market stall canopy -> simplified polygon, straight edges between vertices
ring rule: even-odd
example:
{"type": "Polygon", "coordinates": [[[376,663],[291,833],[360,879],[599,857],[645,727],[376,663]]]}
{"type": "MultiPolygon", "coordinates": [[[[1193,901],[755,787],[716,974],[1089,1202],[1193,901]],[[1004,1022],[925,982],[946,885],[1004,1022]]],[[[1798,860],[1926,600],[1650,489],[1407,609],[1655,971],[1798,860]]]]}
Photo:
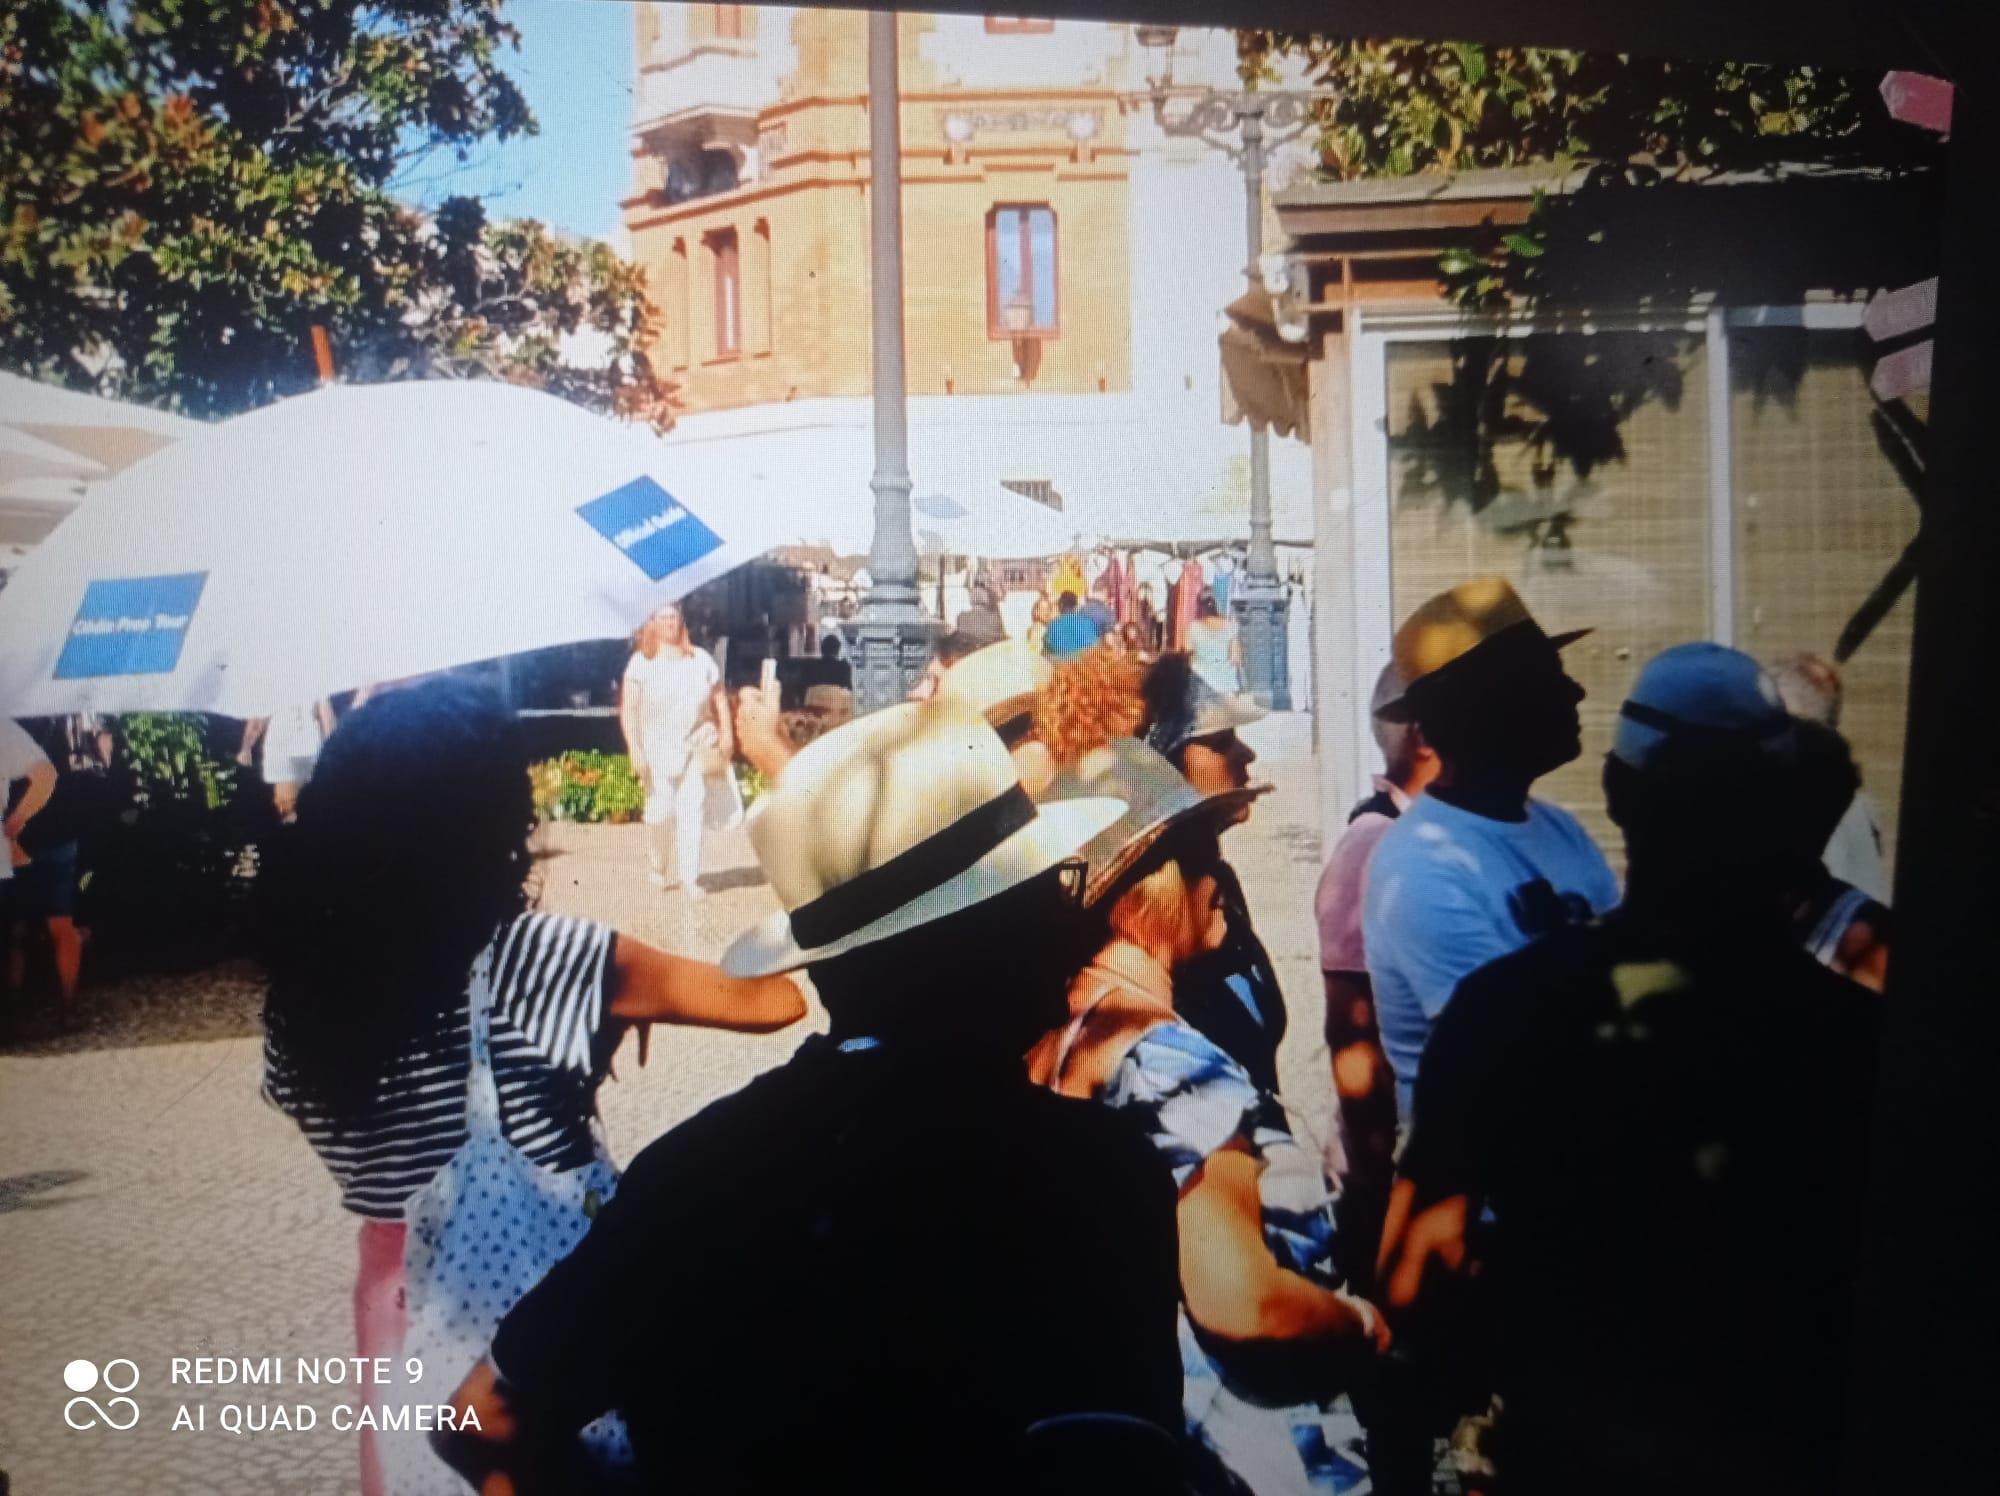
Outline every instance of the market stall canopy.
{"type": "Polygon", "coordinates": [[[623,635],[648,612],[781,540],[760,522],[773,497],[757,477],[700,454],[674,454],[650,431],[608,420],[549,395],[490,381],[329,387],[202,430],[117,475],[22,564],[0,596],[0,710],[13,715],[171,709],[253,716],[343,690],[556,644],[623,635]]]}
{"type": "Polygon", "coordinates": [[[1065,553],[1076,546],[1076,532],[1060,512],[1031,498],[995,484],[983,488],[960,489],[963,498],[941,493],[925,493],[912,499],[912,527],[919,551],[926,557],[967,556],[1001,560],[1041,559],[1065,553]]]}
{"type": "Polygon", "coordinates": [[[12,566],[21,557],[42,541],[75,509],[87,491],[87,484],[74,478],[19,478],[0,484],[0,566],[12,566]]]}
{"type": "Polygon", "coordinates": [[[25,550],[41,542],[83,500],[91,483],[107,477],[203,427],[201,423],[144,406],[133,405],[32,380],[14,373],[0,373],[0,546],[25,550]]]}
{"type": "Polygon", "coordinates": [[[53,478],[79,480],[100,476],[105,471],[101,464],[71,452],[17,427],[0,422],[0,483],[53,478]]]}
{"type": "MultiPolygon", "coordinates": [[[[939,494],[969,508],[984,505],[993,525],[1040,523],[1030,509],[1000,510],[996,492],[1054,514],[1058,522],[1046,535],[1063,549],[1099,543],[1184,549],[1241,542],[1248,536],[1248,455],[1243,432],[1223,425],[1199,396],[1025,395],[982,397],[916,397],[909,401],[909,462],[914,484],[913,527],[924,531],[923,499],[939,494]]],[[[704,447],[780,486],[792,545],[827,545],[838,554],[864,554],[872,531],[873,501],[868,485],[874,459],[867,400],[836,398],[690,415],[668,437],[669,449],[704,447]]],[[[1279,543],[1309,545],[1313,538],[1310,449],[1298,441],[1272,443],[1273,530],[1279,543]]]]}
{"type": "MultiPolygon", "coordinates": [[[[667,439],[672,452],[707,452],[755,473],[778,492],[765,522],[784,537],[785,550],[857,558],[868,553],[873,536],[874,500],[869,484],[873,461],[873,433],[865,423],[812,421],[754,432],[708,429],[699,415],[683,421],[667,439]]],[[[933,469],[917,472],[911,504],[913,539],[923,557],[974,556],[1001,559],[1035,559],[1066,553],[1077,546],[1076,529],[1058,510],[978,475],[939,481],[933,469]]]]}
{"type": "Polygon", "coordinates": [[[170,444],[205,428],[202,423],[149,407],[127,403],[40,382],[13,373],[0,373],[0,426],[21,431],[90,461],[93,473],[116,473],[170,444]]]}

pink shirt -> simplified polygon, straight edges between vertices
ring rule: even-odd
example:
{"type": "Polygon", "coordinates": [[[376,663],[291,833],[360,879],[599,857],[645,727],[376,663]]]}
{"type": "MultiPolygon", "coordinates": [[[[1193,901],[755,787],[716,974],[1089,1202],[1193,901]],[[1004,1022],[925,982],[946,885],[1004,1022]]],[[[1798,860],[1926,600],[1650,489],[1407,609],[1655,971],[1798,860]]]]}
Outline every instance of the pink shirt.
{"type": "MultiPolygon", "coordinates": [[[[1396,818],[1370,810],[1355,817],[1335,845],[1316,891],[1315,910],[1318,923],[1321,967],[1323,971],[1357,973],[1367,972],[1362,924],[1366,872],[1376,848],[1396,818]]],[[[1408,807],[1411,798],[1389,780],[1376,775],[1374,787],[1388,796],[1400,812],[1408,807]]]]}

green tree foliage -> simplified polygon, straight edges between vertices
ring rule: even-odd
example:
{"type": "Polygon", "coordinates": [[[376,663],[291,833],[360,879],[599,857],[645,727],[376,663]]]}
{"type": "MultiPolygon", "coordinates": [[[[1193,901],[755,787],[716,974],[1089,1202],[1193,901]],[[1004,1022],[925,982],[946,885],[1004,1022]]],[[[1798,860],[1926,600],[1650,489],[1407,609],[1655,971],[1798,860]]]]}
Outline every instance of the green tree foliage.
{"type": "Polygon", "coordinates": [[[0,361],[39,376],[207,416],[231,414],[312,385],[311,327],[326,327],[343,371],[361,376],[481,374],[548,386],[572,398],[665,422],[667,394],[639,351],[653,324],[639,274],[602,247],[568,244],[537,224],[487,225],[477,204],[454,199],[429,221],[395,200],[396,179],[421,157],[532,131],[535,122],[500,59],[518,40],[495,0],[12,0],[0,13],[0,361]],[[566,369],[558,350],[578,332],[593,334],[603,353],[591,370],[566,369]]]}
{"type": "MultiPolygon", "coordinates": [[[[1875,90],[1876,78],[1804,66],[1698,62],[1457,43],[1349,40],[1251,30],[1238,36],[1245,77],[1270,77],[1279,57],[1303,58],[1326,99],[1319,107],[1321,171],[1341,180],[1544,163],[1581,174],[1583,187],[1695,181],[1708,174],[1826,163],[1902,164],[1934,156],[1935,142],[1890,119],[1875,90]]],[[[1448,256],[1442,270],[1460,302],[1486,306],[1533,295],[1550,268],[1546,258],[1558,243],[1565,254],[1587,253],[1588,236],[1576,247],[1561,242],[1554,200],[1538,200],[1533,221],[1523,229],[1493,234],[1448,256]]]]}

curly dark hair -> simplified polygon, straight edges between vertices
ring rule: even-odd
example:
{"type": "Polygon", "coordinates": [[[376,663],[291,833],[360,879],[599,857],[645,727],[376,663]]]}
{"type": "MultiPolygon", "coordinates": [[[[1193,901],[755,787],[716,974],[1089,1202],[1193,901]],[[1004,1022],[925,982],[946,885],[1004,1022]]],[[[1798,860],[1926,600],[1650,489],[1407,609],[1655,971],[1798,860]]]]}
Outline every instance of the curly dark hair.
{"type": "Polygon", "coordinates": [[[268,848],[260,881],[261,924],[270,979],[264,1017],[306,1090],[327,1103],[364,1103],[374,1095],[387,1065],[455,1018],[471,962],[502,922],[526,909],[533,811],[526,750],[516,722],[491,689],[447,678],[379,696],[339,724],[298,800],[297,817],[268,848]]]}

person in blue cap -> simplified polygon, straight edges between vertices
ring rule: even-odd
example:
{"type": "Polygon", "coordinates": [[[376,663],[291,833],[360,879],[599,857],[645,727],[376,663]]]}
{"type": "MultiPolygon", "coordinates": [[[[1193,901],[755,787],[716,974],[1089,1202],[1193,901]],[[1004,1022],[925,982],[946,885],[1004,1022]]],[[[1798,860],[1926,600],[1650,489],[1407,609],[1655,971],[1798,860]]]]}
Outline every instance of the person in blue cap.
{"type": "Polygon", "coordinates": [[[1880,1002],[1800,949],[1785,898],[1802,854],[1816,855],[1824,832],[1798,770],[1798,735],[1770,677],[1749,657],[1714,643],[1670,648],[1646,665],[1622,709],[1603,777],[1610,813],[1625,835],[1629,866],[1624,902],[1602,919],[1555,932],[1467,977],[1435,1024],[1417,1077],[1415,1114],[1384,1236],[1378,1290],[1400,1333],[1481,1261],[1493,1290],[1501,1480],[1538,1496],[1590,1493],[1797,1496],[1833,1489],[1880,1002]]]}

